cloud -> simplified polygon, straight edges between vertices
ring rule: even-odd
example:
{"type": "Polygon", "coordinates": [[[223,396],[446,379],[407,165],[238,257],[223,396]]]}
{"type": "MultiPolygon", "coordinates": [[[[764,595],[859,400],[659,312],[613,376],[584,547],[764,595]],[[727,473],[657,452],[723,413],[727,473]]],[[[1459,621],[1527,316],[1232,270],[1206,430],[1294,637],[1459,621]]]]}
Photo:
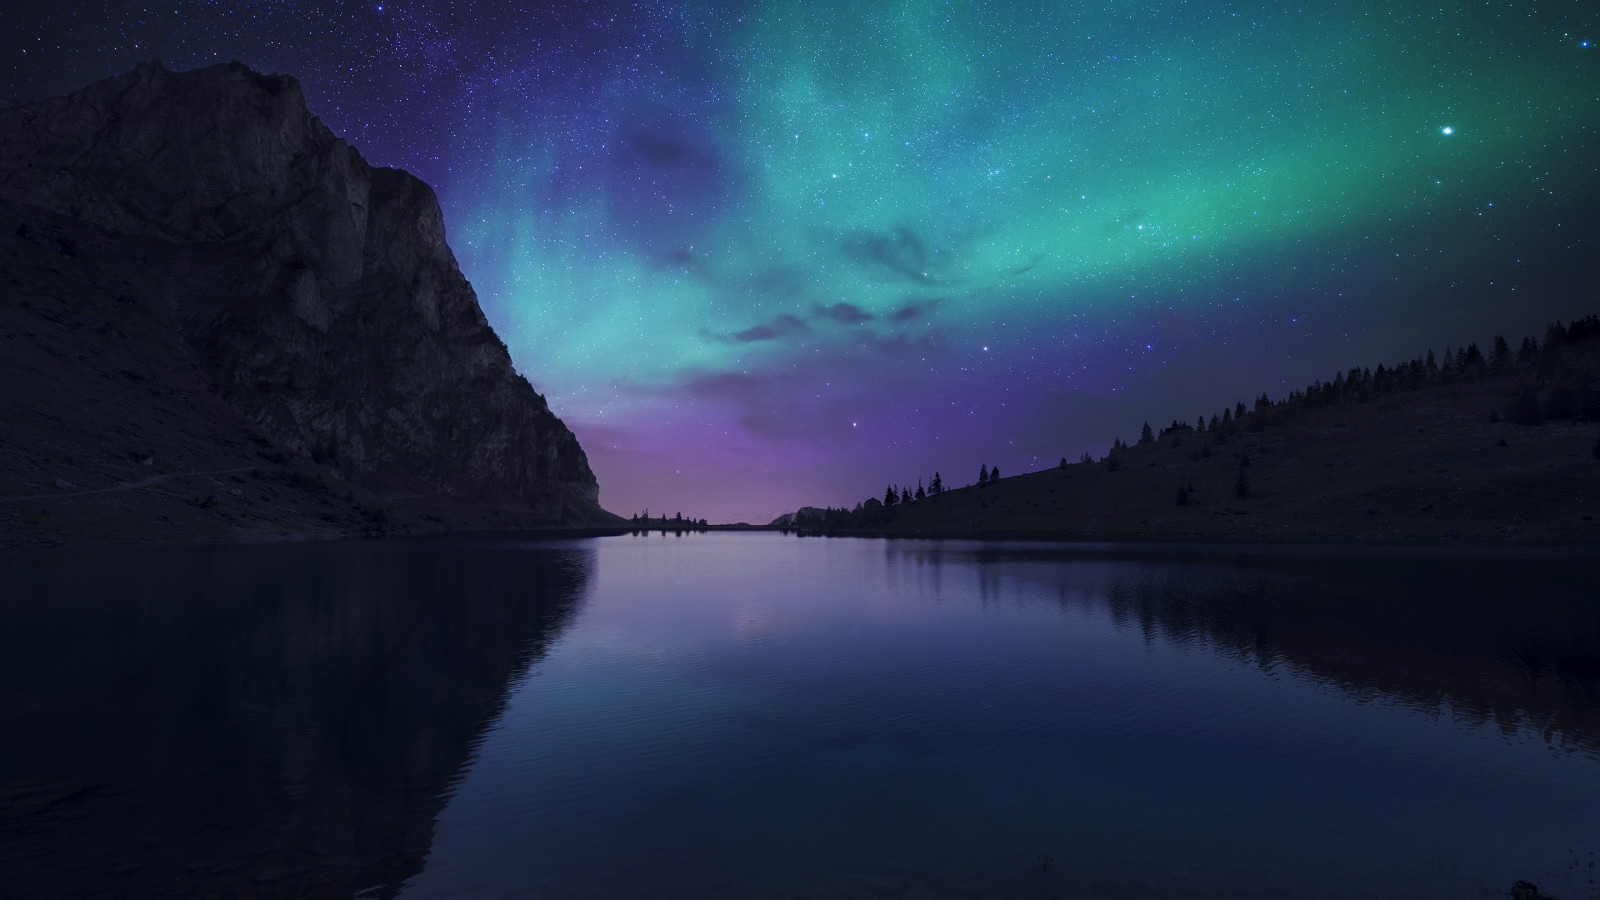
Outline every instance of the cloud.
{"type": "Polygon", "coordinates": [[[792,314],[780,314],[767,323],[761,324],[736,332],[720,334],[702,330],[702,334],[710,339],[721,343],[740,344],[774,340],[796,334],[808,333],[811,328],[803,321],[792,314]]]}
{"type": "Polygon", "coordinates": [[[936,284],[941,283],[930,275],[930,255],[922,239],[910,228],[900,227],[887,234],[870,232],[857,232],[846,237],[840,245],[840,250],[847,256],[858,261],[878,265],[906,279],[921,284],[936,284]]]}
{"type": "Polygon", "coordinates": [[[744,403],[758,403],[766,397],[769,383],[773,381],[773,377],[733,372],[714,373],[695,372],[689,374],[682,382],[679,389],[691,397],[735,400],[744,403]]]}
{"type": "Polygon", "coordinates": [[[842,324],[851,325],[860,324],[877,318],[856,305],[845,302],[840,302],[826,307],[819,305],[815,307],[815,318],[822,319],[828,319],[842,324]]]}
{"type": "Polygon", "coordinates": [[[892,322],[902,324],[926,317],[935,310],[941,301],[931,300],[930,301],[912,302],[894,311],[889,317],[892,322]]]}

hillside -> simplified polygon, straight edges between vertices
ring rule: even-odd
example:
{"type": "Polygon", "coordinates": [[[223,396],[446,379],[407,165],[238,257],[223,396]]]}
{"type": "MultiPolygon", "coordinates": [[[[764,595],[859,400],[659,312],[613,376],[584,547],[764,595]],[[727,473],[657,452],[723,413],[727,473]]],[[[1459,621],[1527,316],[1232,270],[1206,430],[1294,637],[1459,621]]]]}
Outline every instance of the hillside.
{"type": "Polygon", "coordinates": [[[64,97],[0,108],[0,376],[0,542],[251,539],[285,535],[609,524],[621,521],[599,507],[597,482],[575,437],[512,365],[445,241],[443,216],[431,188],[403,171],[372,166],[310,113],[294,78],[260,75],[237,63],[177,74],[150,64],[64,97]]]}
{"type": "Polygon", "coordinates": [[[1487,357],[1471,346],[1443,367],[1421,358],[1370,373],[1362,368],[1273,402],[1263,396],[1248,410],[1241,403],[1197,432],[1189,423],[1177,423],[1147,441],[1126,447],[1119,441],[1107,456],[887,505],[877,498],[801,524],[811,533],[1164,540],[1505,541],[1600,541],[1600,425],[1591,384],[1600,368],[1600,325],[1591,318],[1562,331],[1542,349],[1530,338],[1515,356],[1504,343],[1487,357]],[[1563,417],[1544,420],[1540,409],[1563,417]]]}

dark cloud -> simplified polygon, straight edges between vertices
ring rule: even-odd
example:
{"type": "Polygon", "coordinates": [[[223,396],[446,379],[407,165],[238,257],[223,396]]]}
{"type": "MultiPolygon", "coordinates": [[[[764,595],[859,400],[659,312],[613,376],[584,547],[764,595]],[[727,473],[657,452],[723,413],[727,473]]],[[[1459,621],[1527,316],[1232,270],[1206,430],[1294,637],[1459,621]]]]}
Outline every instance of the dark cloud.
{"type": "Polygon", "coordinates": [[[635,124],[625,128],[619,136],[619,150],[623,159],[630,162],[641,162],[660,169],[715,170],[715,158],[684,135],[662,127],[635,124]]]}
{"type": "Polygon", "coordinates": [[[1018,275],[1026,273],[1036,267],[1046,256],[1042,254],[1036,254],[1030,258],[1029,262],[1018,268],[1011,270],[1009,274],[1014,275],[1018,275]]]}
{"type": "Polygon", "coordinates": [[[859,232],[846,237],[840,246],[841,252],[855,260],[880,266],[904,278],[920,284],[935,284],[939,282],[930,275],[930,254],[921,238],[909,228],[901,227],[888,234],[868,232],[859,232]]]}
{"type": "Polygon", "coordinates": [[[860,324],[875,319],[876,317],[857,306],[846,302],[840,302],[826,307],[819,305],[815,308],[815,317],[821,319],[828,319],[842,324],[851,325],[860,324]]]}
{"type": "Polygon", "coordinates": [[[767,394],[770,377],[734,372],[712,373],[702,371],[689,373],[682,383],[681,390],[689,396],[700,399],[723,399],[752,403],[760,401],[767,394]]]}
{"type": "MultiPolygon", "coordinates": [[[[693,115],[678,115],[663,109],[639,109],[620,114],[621,123],[612,134],[599,140],[604,146],[604,193],[612,226],[647,250],[647,256],[675,265],[670,256],[691,241],[723,210],[741,181],[720,148],[710,124],[693,115]]],[[[593,176],[582,160],[574,160],[563,170],[580,198],[593,191],[593,176]]]]}
{"type": "Polygon", "coordinates": [[[780,314],[767,323],[761,324],[736,332],[724,334],[701,332],[717,342],[740,344],[774,340],[792,335],[806,333],[810,330],[804,321],[791,314],[780,314]]]}
{"type": "Polygon", "coordinates": [[[939,301],[923,301],[910,303],[894,311],[889,317],[892,322],[902,324],[920,319],[930,314],[939,305],[939,301]]]}

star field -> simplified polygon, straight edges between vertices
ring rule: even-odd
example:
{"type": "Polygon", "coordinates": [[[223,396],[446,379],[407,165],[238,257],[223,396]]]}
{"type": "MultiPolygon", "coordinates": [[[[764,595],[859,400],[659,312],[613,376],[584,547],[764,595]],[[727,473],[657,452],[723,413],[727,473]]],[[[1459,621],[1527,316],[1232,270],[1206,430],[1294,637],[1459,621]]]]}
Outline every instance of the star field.
{"type": "Polygon", "coordinates": [[[120,4],[58,3],[6,18],[6,93],[19,98],[61,93],[155,57],[176,70],[230,59],[300,77],[312,110],[377,164],[405,167],[437,188],[458,260],[518,365],[581,439],[611,510],[761,522],[802,505],[846,505],[940,470],[951,485],[974,481],[980,462],[1017,474],[1136,436],[1141,422],[1186,419],[1265,392],[1276,396],[1354,364],[1372,365],[1594,312],[1600,223],[1600,12],[1579,2],[1457,3],[1417,10],[1372,2],[1291,6],[1257,3],[456,4],[444,2],[187,3],[146,10],[120,4]]]}

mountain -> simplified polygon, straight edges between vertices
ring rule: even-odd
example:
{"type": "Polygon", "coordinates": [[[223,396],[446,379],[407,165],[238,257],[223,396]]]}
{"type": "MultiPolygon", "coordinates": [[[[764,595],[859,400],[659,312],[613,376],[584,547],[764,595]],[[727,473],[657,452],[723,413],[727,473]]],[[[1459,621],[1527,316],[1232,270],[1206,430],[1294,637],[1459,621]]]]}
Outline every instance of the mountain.
{"type": "Polygon", "coordinates": [[[804,533],[1121,540],[1429,542],[1600,542],[1600,342],[1600,318],[1591,316],[1567,326],[1552,322],[1543,343],[1528,337],[1516,353],[1499,337],[1488,355],[1472,344],[1436,363],[1432,354],[1374,370],[1358,366],[1272,402],[1264,393],[1249,407],[1239,402],[1198,425],[1176,422],[1130,446],[1118,439],[1105,457],[1073,462],[885,506],[877,497],[796,526],[804,533]]]}
{"type": "Polygon", "coordinates": [[[429,186],[403,171],[372,166],[310,113],[295,78],[262,75],[234,62],[179,74],[150,63],[63,97],[0,107],[0,327],[5,345],[0,374],[9,383],[0,409],[0,536],[18,540],[233,538],[289,533],[608,524],[619,520],[599,507],[597,482],[576,439],[513,366],[449,249],[438,201],[429,186]]]}

